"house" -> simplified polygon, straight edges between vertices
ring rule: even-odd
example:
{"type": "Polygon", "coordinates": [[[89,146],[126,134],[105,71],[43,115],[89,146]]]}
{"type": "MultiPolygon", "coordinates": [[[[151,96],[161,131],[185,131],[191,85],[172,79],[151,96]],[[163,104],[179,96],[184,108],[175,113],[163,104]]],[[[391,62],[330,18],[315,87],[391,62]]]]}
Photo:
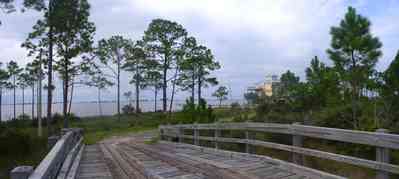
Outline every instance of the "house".
{"type": "Polygon", "coordinates": [[[278,89],[280,85],[280,81],[278,76],[276,75],[266,75],[266,76],[263,82],[257,83],[256,85],[248,87],[247,90],[247,92],[254,92],[258,94],[260,96],[272,96],[278,89]]]}

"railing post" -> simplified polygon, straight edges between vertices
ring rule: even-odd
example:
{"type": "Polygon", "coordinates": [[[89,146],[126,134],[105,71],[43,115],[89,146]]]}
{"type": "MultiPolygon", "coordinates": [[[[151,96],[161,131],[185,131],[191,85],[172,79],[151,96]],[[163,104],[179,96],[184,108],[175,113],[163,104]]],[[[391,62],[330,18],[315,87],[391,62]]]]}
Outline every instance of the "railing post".
{"type": "Polygon", "coordinates": [[[197,122],[195,122],[194,125],[194,145],[199,145],[199,131],[197,126],[197,122]]]}
{"type": "Polygon", "coordinates": [[[181,126],[181,122],[178,127],[178,143],[183,143],[183,140],[184,130],[181,126]]]}
{"type": "Polygon", "coordinates": [[[218,139],[220,136],[219,122],[216,122],[215,125],[214,135],[215,141],[215,148],[218,149],[220,148],[219,144],[218,139]]]}
{"type": "MultiPolygon", "coordinates": [[[[169,135],[171,132],[172,126],[169,122],[167,125],[168,126],[167,129],[168,131],[169,129],[168,133],[169,131],[169,135]]],[[[170,135],[168,136],[167,137],[167,141],[172,142],[173,142],[173,137],[170,135]]]]}
{"type": "MultiPolygon", "coordinates": [[[[376,147],[376,159],[378,162],[389,163],[390,161],[390,149],[388,148],[380,147],[376,147]]],[[[389,173],[385,171],[377,171],[376,175],[376,179],[389,179],[389,173]]],[[[379,129],[375,132],[380,133],[388,133],[390,132],[386,129],[379,129]]]]}
{"type": "Polygon", "coordinates": [[[60,137],[58,136],[53,135],[53,136],[48,137],[47,142],[47,148],[50,149],[54,146],[60,137]]]}
{"type": "MultiPolygon", "coordinates": [[[[250,147],[251,147],[249,143],[250,138],[251,140],[250,135],[250,131],[247,129],[246,128],[245,135],[246,140],[245,147],[245,152],[247,153],[251,153],[251,151],[250,147]]],[[[245,123],[247,124],[246,127],[248,127],[248,122],[245,123]]]]}
{"type": "Polygon", "coordinates": [[[164,130],[163,126],[160,126],[159,131],[160,136],[160,140],[164,140],[164,130]]]}
{"type": "Polygon", "coordinates": [[[28,179],[31,174],[33,171],[33,167],[31,166],[19,166],[15,168],[11,171],[10,176],[11,179],[28,179]]]}
{"type": "MultiPolygon", "coordinates": [[[[292,138],[292,145],[296,147],[303,147],[303,140],[304,140],[303,136],[295,134],[295,125],[299,125],[302,123],[296,122],[292,124],[293,131],[292,138]]],[[[303,165],[303,162],[304,158],[302,154],[292,153],[292,159],[293,163],[300,165],[303,165]]]]}

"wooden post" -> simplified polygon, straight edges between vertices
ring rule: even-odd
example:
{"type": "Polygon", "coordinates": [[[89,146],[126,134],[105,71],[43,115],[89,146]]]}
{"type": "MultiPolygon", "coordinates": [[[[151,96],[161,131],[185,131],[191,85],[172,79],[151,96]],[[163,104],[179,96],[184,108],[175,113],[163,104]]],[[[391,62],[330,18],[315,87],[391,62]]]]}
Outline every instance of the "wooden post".
{"type": "MultiPolygon", "coordinates": [[[[167,125],[168,126],[167,129],[169,131],[166,131],[170,134],[171,134],[172,126],[169,122],[167,125]]],[[[173,136],[170,135],[165,137],[168,138],[166,140],[170,142],[173,142],[173,136]]]]}
{"type": "MultiPolygon", "coordinates": [[[[160,139],[160,140],[164,140],[164,130],[165,129],[161,128],[159,129],[160,139]]],[[[161,127],[163,127],[162,125],[161,127]]]]}
{"type": "Polygon", "coordinates": [[[197,123],[195,123],[194,126],[194,145],[199,145],[199,137],[198,139],[199,135],[199,131],[197,127],[197,123]]]}
{"type": "Polygon", "coordinates": [[[178,143],[183,143],[183,140],[184,130],[180,125],[178,128],[178,143]]]}
{"type": "Polygon", "coordinates": [[[220,137],[220,135],[219,122],[216,123],[216,128],[214,132],[215,142],[215,148],[218,149],[220,148],[218,140],[218,137],[220,137]]]}
{"type": "MultiPolygon", "coordinates": [[[[376,148],[376,159],[378,162],[389,163],[390,161],[390,150],[389,148],[377,147],[376,148]]],[[[385,171],[377,171],[376,175],[376,179],[389,179],[389,173],[385,171]]],[[[388,133],[390,132],[386,129],[379,129],[375,132],[380,133],[388,133]]]]}
{"type": "Polygon", "coordinates": [[[250,132],[251,131],[247,130],[245,132],[245,137],[247,141],[246,140],[245,149],[246,154],[247,153],[251,153],[250,148],[251,147],[249,143],[250,138],[251,140],[250,136],[250,132]]]}
{"type": "MultiPolygon", "coordinates": [[[[299,125],[302,123],[296,122],[292,124],[293,130],[294,130],[292,138],[292,145],[296,147],[303,147],[303,136],[297,135],[295,133],[295,125],[299,125]]],[[[303,161],[304,159],[302,154],[292,153],[292,159],[293,163],[294,163],[298,165],[303,165],[303,161]]]]}
{"type": "Polygon", "coordinates": [[[245,135],[247,141],[245,145],[245,149],[246,153],[251,153],[250,148],[249,139],[250,141],[250,134],[249,133],[251,132],[247,131],[246,130],[245,135]]]}
{"type": "Polygon", "coordinates": [[[48,136],[47,143],[47,148],[50,149],[55,145],[59,138],[59,137],[54,135],[49,137],[48,136]]]}

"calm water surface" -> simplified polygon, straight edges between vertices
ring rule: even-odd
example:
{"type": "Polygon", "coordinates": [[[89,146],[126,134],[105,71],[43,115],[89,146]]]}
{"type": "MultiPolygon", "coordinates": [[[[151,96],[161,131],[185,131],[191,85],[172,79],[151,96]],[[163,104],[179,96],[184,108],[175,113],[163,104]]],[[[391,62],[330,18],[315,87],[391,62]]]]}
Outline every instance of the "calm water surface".
{"type": "MultiPolygon", "coordinates": [[[[74,104],[73,102],[71,112],[81,117],[96,116],[100,115],[99,104],[96,102],[79,102],[74,104]]],[[[115,102],[101,102],[102,115],[112,115],[117,113],[117,108],[115,102]]],[[[2,121],[9,120],[13,117],[13,104],[7,104],[2,106],[2,121]]],[[[141,101],[140,103],[142,111],[146,112],[150,111],[154,111],[155,107],[154,106],[154,101],[141,101]]],[[[174,101],[173,110],[181,110],[183,105],[186,102],[183,100],[174,101]]],[[[53,104],[53,109],[54,113],[62,113],[62,103],[53,104]]],[[[31,115],[32,104],[25,104],[25,114],[31,115]]],[[[235,102],[243,103],[243,100],[228,100],[223,102],[224,106],[235,102]]],[[[17,116],[22,114],[22,105],[16,105],[16,110],[17,116]]],[[[213,105],[219,105],[218,101],[214,100],[208,100],[208,104],[213,105]]],[[[162,101],[157,101],[157,110],[162,109],[162,101]]],[[[46,114],[46,108],[47,108],[46,104],[43,105],[42,113],[44,117],[46,114]]],[[[121,108],[129,102],[123,101],[121,104],[121,108]]],[[[36,105],[34,109],[36,110],[36,105]]],[[[135,105],[135,102],[132,104],[135,105]]],[[[169,107],[169,101],[168,104],[169,107]]],[[[36,111],[35,115],[36,117],[36,111]]]]}

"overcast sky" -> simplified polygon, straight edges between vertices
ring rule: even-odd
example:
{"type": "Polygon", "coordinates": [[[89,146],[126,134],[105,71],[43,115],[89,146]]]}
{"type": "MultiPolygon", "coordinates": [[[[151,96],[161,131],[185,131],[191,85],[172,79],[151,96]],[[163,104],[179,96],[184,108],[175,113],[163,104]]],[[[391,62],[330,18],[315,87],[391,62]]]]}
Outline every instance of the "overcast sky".
{"type": "MultiPolygon", "coordinates": [[[[399,25],[397,20],[399,16],[399,1],[393,0],[374,1],[326,0],[253,0],[249,1],[241,0],[89,0],[92,6],[91,13],[91,19],[97,26],[96,39],[105,38],[118,34],[133,39],[140,39],[151,20],[155,18],[163,18],[178,22],[184,26],[190,35],[194,36],[203,44],[211,48],[217,60],[222,64],[222,68],[215,73],[222,85],[227,85],[231,89],[233,98],[242,98],[242,94],[247,86],[252,85],[263,80],[265,75],[272,74],[280,74],[288,69],[294,72],[304,80],[304,71],[313,56],[318,55],[326,64],[331,64],[326,55],[326,50],[329,46],[330,40],[329,30],[331,26],[338,24],[349,6],[353,6],[363,15],[369,18],[372,23],[372,32],[379,37],[383,44],[383,55],[376,67],[380,70],[384,70],[393,58],[399,48],[399,25]]],[[[36,20],[42,15],[34,12],[23,13],[16,13],[7,15],[1,14],[0,18],[4,24],[0,28],[0,62],[7,62],[14,59],[23,64],[28,61],[25,50],[20,47],[21,42],[26,38],[36,20]]],[[[89,89],[82,89],[76,94],[84,100],[96,100],[89,89]]],[[[205,96],[211,96],[212,88],[205,92],[205,96]]],[[[127,91],[129,87],[124,84],[123,91],[127,91]]],[[[61,99],[60,93],[57,91],[57,99],[61,99]]],[[[108,97],[114,97],[113,93],[109,92],[108,97]]],[[[125,84],[128,78],[124,78],[125,84]]]]}

